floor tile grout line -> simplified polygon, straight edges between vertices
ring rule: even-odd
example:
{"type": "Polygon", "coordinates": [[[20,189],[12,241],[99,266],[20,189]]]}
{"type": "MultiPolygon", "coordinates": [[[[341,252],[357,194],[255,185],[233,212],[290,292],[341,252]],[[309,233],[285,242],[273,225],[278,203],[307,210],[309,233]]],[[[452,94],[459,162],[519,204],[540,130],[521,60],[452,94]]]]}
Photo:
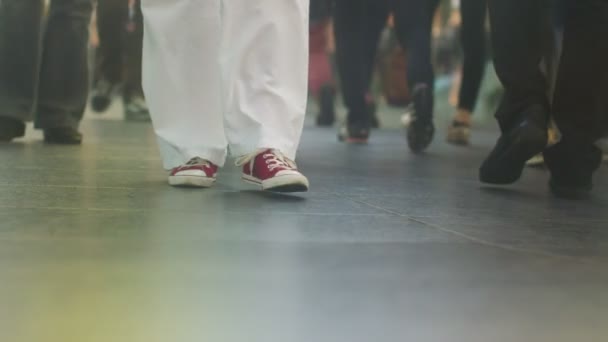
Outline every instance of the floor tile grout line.
{"type": "Polygon", "coordinates": [[[338,193],[336,192],[329,192],[328,194],[335,196],[341,199],[346,199],[352,202],[365,205],[365,206],[370,207],[376,212],[380,215],[380,213],[385,213],[382,215],[387,215],[393,217],[401,217],[403,216],[395,213],[372,206],[367,203],[361,202],[347,195],[338,193]]]}
{"type": "MultiPolygon", "coordinates": [[[[81,171],[88,171],[93,170],[97,173],[145,173],[149,174],[151,171],[149,168],[129,169],[100,169],[93,167],[86,167],[78,170],[81,171]]],[[[0,167],[0,170],[13,170],[48,171],[54,171],[73,172],[76,170],[67,168],[57,168],[39,167],[17,166],[11,167],[0,167]]],[[[152,171],[153,172],[160,173],[160,171],[152,171]]]]}
{"type": "Polygon", "coordinates": [[[410,221],[418,223],[428,227],[469,241],[481,245],[495,248],[511,252],[522,253],[546,257],[554,259],[560,259],[580,263],[590,263],[590,260],[567,256],[535,250],[514,247],[498,243],[496,243],[454,230],[442,227],[438,225],[432,224],[398,212],[393,210],[372,204],[365,201],[352,198],[346,195],[342,195],[338,193],[334,193],[336,196],[344,198],[357,203],[362,204],[380,211],[382,211],[392,215],[404,218],[410,221]]]}
{"type": "MultiPolygon", "coordinates": [[[[0,205],[0,209],[36,210],[63,211],[81,211],[104,212],[141,213],[151,212],[160,213],[177,213],[181,214],[200,213],[199,210],[186,211],[180,210],[137,209],[98,208],[92,207],[56,207],[20,206],[0,205]]],[[[325,213],[311,212],[307,213],[295,212],[275,212],[274,214],[285,216],[321,216],[319,217],[328,216],[340,216],[363,217],[390,217],[391,215],[376,213],[365,214],[361,213],[325,213]]],[[[253,212],[241,211],[226,211],[226,213],[233,214],[251,215],[253,212]]]]}
{"type": "Polygon", "coordinates": [[[63,185],[41,184],[35,184],[13,183],[0,183],[0,187],[26,187],[47,188],[51,188],[74,189],[92,189],[115,190],[130,190],[128,191],[137,190],[145,190],[150,189],[145,187],[138,188],[132,187],[124,187],[102,186],[93,186],[71,185],[63,185]]]}
{"type": "MultiPolygon", "coordinates": [[[[36,184],[14,183],[0,183],[0,187],[8,187],[25,188],[29,187],[40,188],[48,188],[71,189],[90,189],[113,190],[139,191],[156,190],[155,188],[147,187],[128,187],[106,186],[97,186],[77,185],[55,184],[36,184]]],[[[219,193],[232,193],[244,191],[247,191],[247,189],[232,187],[225,185],[228,190],[224,190],[219,186],[224,186],[224,184],[218,183],[218,187],[215,188],[219,190],[219,193]]],[[[315,192],[315,194],[324,195],[333,195],[333,193],[327,192],[315,192]]],[[[165,180],[159,179],[158,181],[161,182],[165,180]]],[[[198,190],[196,189],[190,189],[193,190],[198,190]]]]}
{"type": "MultiPolygon", "coordinates": [[[[66,160],[75,160],[81,162],[96,161],[100,162],[115,161],[132,161],[134,157],[84,157],[68,155],[50,155],[47,157],[51,157],[55,160],[61,159],[66,160]]],[[[157,157],[148,157],[144,158],[138,158],[138,162],[139,161],[144,163],[153,162],[160,164],[162,160],[157,157]]]]}

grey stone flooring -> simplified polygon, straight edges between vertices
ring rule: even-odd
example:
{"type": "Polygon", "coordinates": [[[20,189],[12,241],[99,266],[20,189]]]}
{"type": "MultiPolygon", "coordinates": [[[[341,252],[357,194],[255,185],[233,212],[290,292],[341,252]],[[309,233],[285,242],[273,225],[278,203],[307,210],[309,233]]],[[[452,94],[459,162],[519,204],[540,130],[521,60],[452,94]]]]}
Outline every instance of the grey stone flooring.
{"type": "Polygon", "coordinates": [[[528,170],[521,182],[510,188],[483,187],[476,181],[477,167],[495,139],[496,131],[485,129],[476,132],[473,146],[465,150],[443,143],[443,130],[428,153],[420,157],[410,154],[398,129],[376,131],[369,146],[347,146],[336,143],[334,129],[306,128],[300,156],[300,168],[310,177],[313,188],[309,194],[290,196],[259,193],[240,183],[238,170],[231,166],[223,171],[217,187],[207,191],[174,189],[167,186],[149,124],[89,119],[84,122],[85,144],[81,147],[43,146],[37,132],[11,145],[0,145],[0,341],[7,342],[313,342],[444,341],[448,342],[555,341],[607,341],[608,335],[608,171],[605,167],[598,176],[593,200],[574,203],[552,198],[546,190],[547,174],[542,170],[528,170]]]}

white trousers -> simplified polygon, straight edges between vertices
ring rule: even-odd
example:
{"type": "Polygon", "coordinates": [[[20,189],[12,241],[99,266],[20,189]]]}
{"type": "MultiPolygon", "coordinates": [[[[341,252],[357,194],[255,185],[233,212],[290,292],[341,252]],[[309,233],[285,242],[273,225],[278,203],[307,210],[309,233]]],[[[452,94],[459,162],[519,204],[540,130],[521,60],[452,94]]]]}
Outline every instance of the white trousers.
{"type": "Polygon", "coordinates": [[[262,148],[278,149],[294,161],[302,131],[307,99],[309,0],[143,0],[142,5],[145,21],[143,80],[144,88],[165,168],[173,168],[197,156],[223,167],[229,149],[232,155],[241,156],[262,148]]]}

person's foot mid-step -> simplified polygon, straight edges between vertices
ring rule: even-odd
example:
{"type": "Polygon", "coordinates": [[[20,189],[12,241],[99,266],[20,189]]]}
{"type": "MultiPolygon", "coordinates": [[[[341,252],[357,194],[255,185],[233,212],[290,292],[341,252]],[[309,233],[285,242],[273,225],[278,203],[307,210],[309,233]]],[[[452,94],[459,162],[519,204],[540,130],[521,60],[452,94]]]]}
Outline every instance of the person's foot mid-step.
{"type": "Polygon", "coordinates": [[[169,184],[178,187],[185,187],[208,188],[214,185],[216,181],[216,177],[218,170],[218,166],[203,158],[195,157],[186,163],[172,170],[169,177],[169,184]]]}
{"type": "Polygon", "coordinates": [[[306,192],[309,188],[309,181],[298,169],[296,164],[281,153],[280,151],[272,149],[264,149],[242,157],[237,160],[237,166],[242,166],[242,178],[245,182],[259,186],[262,190],[274,192],[283,192],[287,193],[294,192],[306,192]]]}
{"type": "Polygon", "coordinates": [[[548,111],[541,106],[533,106],[524,112],[521,119],[509,130],[503,133],[498,140],[496,145],[482,165],[479,174],[480,181],[487,184],[504,185],[510,184],[516,182],[521,176],[526,163],[530,159],[541,152],[546,148],[548,139],[547,127],[548,123],[548,111]]]}
{"type": "Polygon", "coordinates": [[[433,121],[434,95],[433,97],[432,89],[426,85],[422,84],[415,87],[413,93],[413,101],[410,116],[411,120],[406,128],[407,138],[408,144],[412,152],[416,153],[420,153],[427,149],[433,140],[435,132],[435,127],[433,121]]]}

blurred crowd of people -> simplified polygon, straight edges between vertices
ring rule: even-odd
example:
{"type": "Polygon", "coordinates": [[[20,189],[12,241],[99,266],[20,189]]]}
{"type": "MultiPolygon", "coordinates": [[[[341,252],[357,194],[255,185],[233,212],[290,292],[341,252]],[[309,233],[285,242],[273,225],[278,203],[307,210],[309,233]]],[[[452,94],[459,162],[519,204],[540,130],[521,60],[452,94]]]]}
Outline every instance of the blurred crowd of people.
{"type": "Polygon", "coordinates": [[[104,0],[98,2],[92,25],[93,38],[91,41],[91,45],[95,52],[92,56],[94,60],[93,67],[93,84],[91,98],[91,107],[95,112],[100,113],[107,111],[115,94],[120,93],[122,99],[125,119],[131,121],[150,121],[149,114],[142,87],[142,68],[143,16],[141,10],[140,0],[104,0]]]}
{"type": "Polygon", "coordinates": [[[55,144],[80,144],[83,138],[77,128],[89,101],[94,112],[105,113],[117,95],[121,97],[126,121],[153,121],[165,167],[171,171],[169,181],[174,186],[210,187],[230,151],[243,169],[243,179],[271,191],[306,191],[309,184],[294,162],[306,111],[307,95],[318,102],[317,126],[332,126],[336,120],[337,98],[342,98],[347,116],[337,133],[340,141],[353,144],[368,143],[373,128],[381,125],[377,112],[380,103],[401,107],[408,113],[403,121],[407,144],[413,153],[423,153],[435,139],[435,75],[438,70],[457,72],[458,95],[452,118],[445,135],[450,144],[465,146],[471,143],[472,124],[487,63],[492,57],[503,95],[496,113],[501,132],[495,147],[479,169],[482,183],[509,185],[519,179],[526,163],[536,156],[551,170],[551,188],[558,196],[580,197],[591,191],[593,174],[600,166],[602,154],[595,143],[606,134],[608,123],[608,0],[309,0],[232,0],[177,1],[155,0],[1,0],[0,5],[0,140],[7,142],[24,135],[27,120],[43,131],[45,142],[55,144]],[[382,84],[380,93],[372,88],[377,74],[382,84]]]}

